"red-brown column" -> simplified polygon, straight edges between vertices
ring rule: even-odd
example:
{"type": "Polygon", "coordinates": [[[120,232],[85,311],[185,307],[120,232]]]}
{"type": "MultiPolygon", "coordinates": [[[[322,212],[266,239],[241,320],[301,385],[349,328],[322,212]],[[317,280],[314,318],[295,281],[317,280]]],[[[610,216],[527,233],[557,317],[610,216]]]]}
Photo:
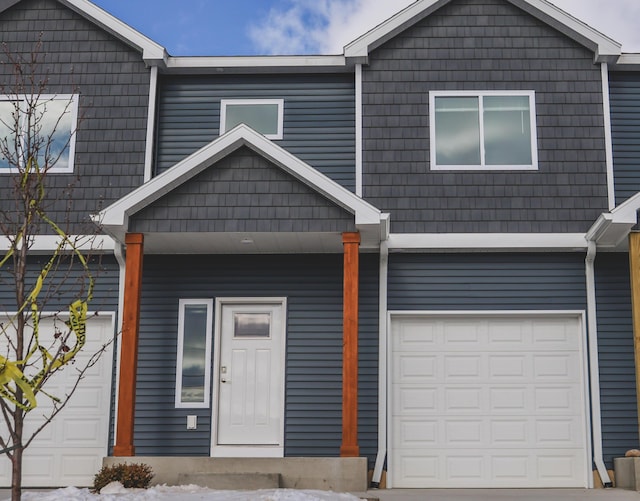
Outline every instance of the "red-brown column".
{"type": "Polygon", "coordinates": [[[344,259],[343,322],[343,386],[342,409],[342,442],[339,454],[343,457],[359,457],[358,434],[358,310],[359,294],[358,290],[359,274],[359,251],[360,237],[359,233],[343,233],[344,259]]]}
{"type": "Polygon", "coordinates": [[[116,443],[113,450],[113,456],[135,456],[134,437],[135,391],[136,387],[138,348],[138,338],[140,314],[140,303],[142,279],[143,253],[143,234],[126,234],[125,242],[126,246],[126,256],[124,298],[120,364],[116,443]]]}

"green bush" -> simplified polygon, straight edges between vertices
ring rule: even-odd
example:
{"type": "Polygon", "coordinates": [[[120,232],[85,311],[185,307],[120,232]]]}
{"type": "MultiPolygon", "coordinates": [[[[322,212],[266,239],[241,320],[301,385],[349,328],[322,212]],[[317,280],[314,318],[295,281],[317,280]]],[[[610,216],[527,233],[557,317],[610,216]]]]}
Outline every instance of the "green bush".
{"type": "Polygon", "coordinates": [[[125,488],[147,488],[149,485],[154,475],[152,469],[149,465],[134,463],[128,464],[124,463],[120,463],[109,466],[105,466],[95,475],[93,487],[93,492],[98,492],[104,487],[110,483],[116,481],[120,482],[125,488]]]}

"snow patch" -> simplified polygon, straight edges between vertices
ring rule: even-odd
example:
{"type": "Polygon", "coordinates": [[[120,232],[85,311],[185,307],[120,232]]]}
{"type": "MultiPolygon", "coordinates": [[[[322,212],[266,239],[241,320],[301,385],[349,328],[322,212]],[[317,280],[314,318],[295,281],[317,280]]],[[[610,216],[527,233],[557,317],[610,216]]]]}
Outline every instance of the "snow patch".
{"type": "Polygon", "coordinates": [[[118,482],[112,482],[101,490],[101,494],[93,494],[87,489],[80,489],[73,487],[68,487],[46,492],[34,492],[24,491],[22,501],[169,501],[312,501],[359,501],[358,497],[350,494],[313,490],[275,489],[251,491],[230,491],[214,490],[193,485],[172,486],[160,485],[147,489],[126,489],[118,482]]]}

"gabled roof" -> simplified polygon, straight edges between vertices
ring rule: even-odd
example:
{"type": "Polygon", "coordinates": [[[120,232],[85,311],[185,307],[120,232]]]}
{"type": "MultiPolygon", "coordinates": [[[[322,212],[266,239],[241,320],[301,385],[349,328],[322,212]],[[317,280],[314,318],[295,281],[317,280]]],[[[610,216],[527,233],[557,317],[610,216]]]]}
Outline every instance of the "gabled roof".
{"type": "Polygon", "coordinates": [[[203,147],[171,168],[146,183],[100,212],[94,219],[108,232],[122,242],[128,229],[129,217],[151,204],[242,146],[249,148],[332,202],[354,215],[354,221],[357,228],[369,242],[378,244],[387,235],[387,217],[370,204],[249,127],[241,124],[203,147]]]}
{"type": "MultiPolygon", "coordinates": [[[[168,54],[164,48],[145,36],[94,4],[87,0],[56,0],[59,2],[100,27],[141,53],[145,62],[150,65],[164,65],[168,54]]],[[[0,0],[0,13],[18,3],[23,0],[0,0]]]]}
{"type": "MultiPolygon", "coordinates": [[[[615,62],[621,53],[621,45],[582,22],[545,0],[506,0],[595,52],[595,62],[615,62]]],[[[403,31],[452,1],[453,0],[417,0],[417,1],[346,46],[344,52],[345,57],[363,62],[367,60],[369,53],[403,31]]]]}

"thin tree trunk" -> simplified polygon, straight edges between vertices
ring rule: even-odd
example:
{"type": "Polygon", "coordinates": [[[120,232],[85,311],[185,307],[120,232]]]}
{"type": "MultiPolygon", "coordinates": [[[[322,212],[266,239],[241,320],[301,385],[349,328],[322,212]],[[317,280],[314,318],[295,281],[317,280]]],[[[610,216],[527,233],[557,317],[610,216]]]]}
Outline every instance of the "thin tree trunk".
{"type": "MultiPolygon", "coordinates": [[[[11,497],[12,501],[21,501],[22,485],[23,450],[21,442],[13,445],[18,447],[13,452],[11,460],[12,462],[12,478],[11,497]]],[[[18,409],[16,409],[16,418],[15,422],[16,428],[16,434],[18,437],[22,437],[23,429],[23,417],[22,412],[18,409]]]]}

